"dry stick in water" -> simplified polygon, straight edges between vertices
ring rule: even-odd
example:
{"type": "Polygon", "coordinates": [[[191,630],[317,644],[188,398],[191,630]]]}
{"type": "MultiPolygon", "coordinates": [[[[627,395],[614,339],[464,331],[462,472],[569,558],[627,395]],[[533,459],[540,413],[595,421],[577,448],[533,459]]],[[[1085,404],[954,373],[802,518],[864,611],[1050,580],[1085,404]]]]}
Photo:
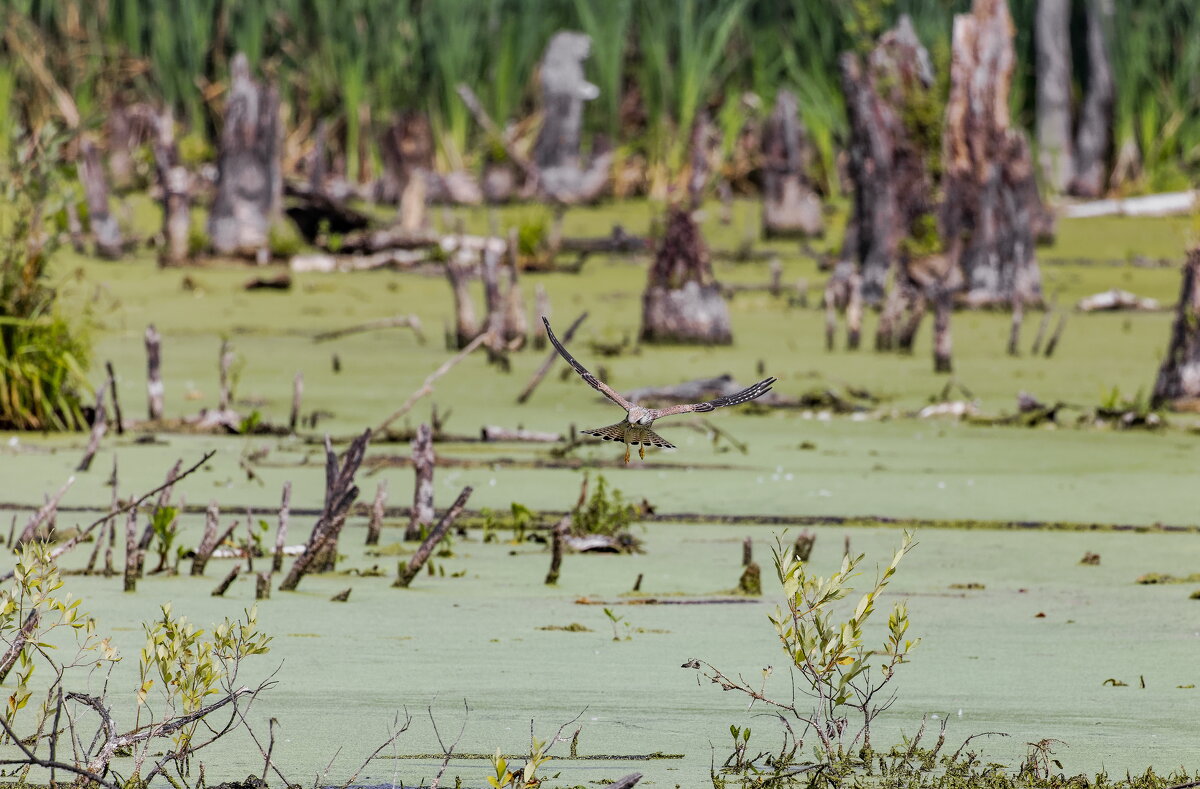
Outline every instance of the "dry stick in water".
{"type": "Polygon", "coordinates": [[[289,432],[294,434],[300,419],[301,406],[304,386],[304,380],[302,371],[295,374],[293,385],[293,394],[290,414],[289,419],[289,432]]]}
{"type": "Polygon", "coordinates": [[[387,497],[387,485],[386,480],[381,480],[378,486],[372,506],[371,517],[368,526],[366,545],[377,545],[379,540],[387,497]]]}
{"type": "Polygon", "coordinates": [[[398,316],[376,320],[340,329],[317,333],[313,338],[314,342],[322,342],[358,333],[389,328],[411,328],[419,344],[425,344],[426,340],[421,322],[416,315],[398,316]]]}
{"type": "Polygon", "coordinates": [[[752,537],[745,537],[743,543],[743,549],[742,566],[748,566],[753,562],[752,553],[752,537]]]}
{"type": "Polygon", "coordinates": [[[124,434],[123,416],[120,405],[115,377],[114,369],[111,361],[106,361],[105,366],[113,404],[115,423],[118,436],[124,434]]]}
{"type": "Polygon", "coordinates": [[[124,592],[135,592],[138,575],[139,555],[137,544],[136,521],[136,509],[129,511],[125,529],[126,543],[126,551],[124,577],[124,592]]]}
{"type": "Polygon", "coordinates": [[[53,519],[60,501],[67,491],[74,483],[75,477],[71,475],[55,495],[47,500],[42,507],[37,510],[25,525],[16,541],[17,547],[33,540],[39,527],[53,519]]]}
{"type": "Polygon", "coordinates": [[[255,599],[260,600],[269,599],[270,595],[271,579],[271,573],[267,572],[261,572],[256,575],[256,580],[255,599]]]}
{"type": "Polygon", "coordinates": [[[1045,353],[1045,358],[1051,358],[1055,350],[1063,332],[1067,321],[1067,313],[1061,313],[1054,332],[1046,346],[1045,353]]]}
{"type": "MultiPolygon", "coordinates": [[[[160,492],[154,508],[155,514],[169,505],[175,479],[179,473],[182,461],[181,459],[176,461],[168,472],[164,486],[160,492]]],[[[142,533],[139,543],[139,550],[143,552],[147,551],[153,538],[153,516],[147,524],[142,533]]],[[[139,567],[139,577],[143,568],[139,567]]],[[[167,524],[168,530],[172,524],[167,524]]],[[[163,566],[158,569],[165,569],[163,566]]]]}
{"type": "Polygon", "coordinates": [[[313,528],[303,553],[296,559],[279,588],[283,591],[294,591],[303,576],[310,571],[322,571],[333,568],[336,558],[338,537],[351,507],[359,494],[359,490],[353,479],[362,462],[370,436],[369,428],[355,439],[340,460],[333,451],[329,435],[325,436],[326,470],[326,481],[324,503],[322,512],[313,528]]]}
{"type": "MultiPolygon", "coordinates": [[[[541,283],[535,284],[535,311],[537,315],[545,317],[549,319],[552,317],[549,297],[541,283]]],[[[547,340],[545,334],[540,331],[534,331],[532,341],[533,348],[536,350],[543,350],[547,344],[547,340]]]]}
{"type": "Polygon", "coordinates": [[[1049,306],[1044,309],[1034,341],[1031,350],[1031,355],[1036,356],[1040,353],[1044,339],[1057,304],[1057,293],[1052,300],[1049,306]]]}
{"type": "Polygon", "coordinates": [[[572,528],[574,514],[581,510],[586,501],[588,486],[588,478],[585,474],[582,480],[579,497],[573,510],[565,514],[553,528],[552,533],[552,552],[550,568],[545,580],[545,585],[555,585],[559,577],[565,541],[572,528]]]}
{"type": "Polygon", "coordinates": [[[219,389],[220,387],[218,410],[223,411],[229,410],[231,406],[231,391],[230,374],[234,355],[228,340],[223,340],[221,345],[219,361],[219,389]]]}
{"type": "Polygon", "coordinates": [[[401,407],[377,426],[371,433],[371,438],[375,438],[383,434],[392,423],[409,412],[421,398],[432,393],[434,383],[475,350],[488,338],[486,332],[477,336],[458,353],[446,361],[425,380],[422,385],[413,393],[409,397],[401,407]]]}
{"type": "Polygon", "coordinates": [[[241,564],[237,563],[220,583],[212,591],[211,596],[218,597],[222,597],[227,590],[237,578],[241,570],[241,564]]]}
{"type": "Polygon", "coordinates": [[[100,441],[107,431],[107,412],[104,402],[105,394],[110,385],[107,379],[105,384],[98,390],[91,432],[85,452],[76,470],[80,472],[87,472],[99,447],[100,441]]]}
{"type": "Polygon", "coordinates": [[[147,328],[145,334],[145,345],[147,357],[147,382],[148,418],[152,421],[158,421],[163,418],[164,398],[164,389],[161,376],[161,338],[152,323],[147,328]]]}
{"type": "Polygon", "coordinates": [[[279,515],[272,569],[272,573],[281,572],[288,527],[288,523],[291,493],[292,485],[290,481],[286,481],[283,486],[282,499],[279,515]]]}
{"type": "Polygon", "coordinates": [[[195,552],[190,575],[195,576],[203,575],[207,563],[215,549],[227,540],[237,527],[238,522],[234,521],[225,531],[218,536],[219,520],[219,510],[216,500],[210,502],[206,512],[206,523],[201,541],[195,552]]]}
{"type": "MultiPolygon", "coordinates": [[[[546,359],[536,372],[517,399],[518,404],[524,404],[532,394],[534,390],[541,382],[553,366],[558,357],[557,351],[552,348],[546,359]]],[[[579,316],[575,320],[562,335],[561,343],[569,343],[579,326],[589,314],[585,311],[579,316]]],[[[539,331],[538,336],[543,336],[539,331]]]]}
{"type": "Polygon", "coordinates": [[[426,562],[437,544],[442,540],[461,512],[473,490],[469,485],[462,490],[456,500],[438,522],[410,560],[407,566],[400,570],[399,576],[393,585],[395,587],[408,587],[426,562]]]}
{"type": "Polygon", "coordinates": [[[409,524],[406,528],[404,538],[408,541],[420,540],[422,529],[431,526],[434,520],[434,494],[433,477],[436,461],[432,438],[432,430],[428,424],[420,424],[417,429],[416,435],[411,444],[415,481],[413,500],[409,524]]]}

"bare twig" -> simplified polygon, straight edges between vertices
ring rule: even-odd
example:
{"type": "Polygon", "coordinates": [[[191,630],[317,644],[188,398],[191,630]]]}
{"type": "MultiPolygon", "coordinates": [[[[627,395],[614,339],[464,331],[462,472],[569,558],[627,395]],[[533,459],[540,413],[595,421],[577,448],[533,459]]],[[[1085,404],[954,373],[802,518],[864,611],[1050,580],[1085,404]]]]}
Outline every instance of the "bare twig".
{"type": "Polygon", "coordinates": [[[477,336],[458,353],[446,361],[430,375],[416,391],[412,393],[402,406],[377,426],[371,433],[371,437],[375,438],[384,433],[393,422],[408,413],[421,398],[432,393],[434,383],[475,350],[489,338],[488,332],[484,332],[477,336]]]}
{"type": "MultiPolygon", "coordinates": [[[[164,489],[188,476],[200,468],[215,455],[215,450],[210,450],[195,464],[187,470],[180,474],[172,481],[159,486],[146,493],[122,507],[116,508],[100,518],[94,521],[76,535],[53,550],[50,554],[49,559],[55,559],[74,547],[80,542],[94,529],[108,522],[118,516],[141,506],[144,502],[164,489]]],[[[0,582],[6,581],[14,577],[14,571],[10,570],[0,577],[0,582]]]]}
{"type": "Polygon", "coordinates": [[[438,772],[431,783],[430,789],[437,789],[451,759],[452,755],[462,738],[469,718],[470,709],[464,698],[464,719],[458,735],[448,749],[444,744],[433,715],[431,706],[427,709],[434,732],[444,756],[438,772]]]}
{"type": "Polygon", "coordinates": [[[38,509],[26,524],[16,542],[17,547],[32,540],[40,526],[53,518],[60,501],[76,480],[74,476],[70,476],[54,496],[48,499],[42,507],[38,509]]]}
{"type": "MultiPolygon", "coordinates": [[[[558,357],[556,349],[551,349],[546,359],[536,372],[517,399],[518,404],[525,403],[553,366],[558,357]]],[[[562,342],[569,342],[580,324],[589,316],[585,310],[563,333],[562,342]]]]}
{"type": "Polygon", "coordinates": [[[400,735],[406,732],[410,726],[412,721],[411,715],[405,711],[405,720],[402,726],[399,723],[399,714],[398,712],[393,723],[394,732],[387,739],[366,758],[362,764],[347,780],[342,786],[342,789],[347,789],[356,780],[358,776],[369,764],[373,760],[386,748],[390,746],[398,739],[400,735]]]}
{"type": "Polygon", "coordinates": [[[18,759],[0,759],[0,765],[28,765],[46,768],[64,770],[81,776],[106,789],[118,789],[115,784],[104,780],[101,776],[87,769],[80,768],[74,765],[39,758],[28,748],[4,718],[0,715],[0,724],[9,738],[24,753],[24,758],[18,759]]]}
{"type": "Polygon", "coordinates": [[[381,319],[351,326],[345,328],[317,333],[313,338],[314,342],[323,342],[358,333],[389,328],[411,328],[420,344],[425,344],[426,338],[423,332],[421,322],[416,315],[407,315],[381,319]]]}

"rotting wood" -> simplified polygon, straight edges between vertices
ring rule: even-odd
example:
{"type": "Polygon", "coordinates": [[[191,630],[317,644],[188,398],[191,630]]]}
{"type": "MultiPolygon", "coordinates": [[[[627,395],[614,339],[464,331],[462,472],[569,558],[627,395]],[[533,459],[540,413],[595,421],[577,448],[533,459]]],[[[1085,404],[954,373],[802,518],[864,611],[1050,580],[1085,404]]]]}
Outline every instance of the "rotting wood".
{"type": "Polygon", "coordinates": [[[293,391],[289,415],[288,432],[294,434],[299,423],[303,396],[304,384],[304,380],[303,373],[298,371],[294,376],[293,385],[293,391]]]}
{"type": "Polygon", "coordinates": [[[691,343],[727,345],[732,343],[732,332],[727,303],[713,274],[711,260],[698,227],[688,212],[675,206],[669,212],[666,231],[649,272],[647,284],[643,293],[641,341],[653,343],[691,343]]]}
{"type": "Polygon", "coordinates": [[[348,602],[352,589],[353,588],[347,588],[331,596],[330,601],[335,602],[348,602]]]}
{"type": "Polygon", "coordinates": [[[237,578],[241,571],[241,563],[237,563],[217,586],[211,591],[211,596],[216,597],[222,597],[224,594],[237,578]]]}
{"type": "Polygon", "coordinates": [[[153,423],[162,420],[164,405],[164,388],[161,375],[161,338],[154,325],[149,324],[145,333],[145,344],[147,359],[147,389],[148,417],[153,423]]]}
{"type": "Polygon", "coordinates": [[[283,485],[281,503],[278,515],[278,522],[272,568],[272,573],[277,573],[281,571],[284,553],[284,549],[287,536],[291,493],[292,487],[291,481],[285,481],[283,485]]]}
{"type": "Polygon", "coordinates": [[[551,563],[545,581],[545,585],[557,585],[560,573],[565,539],[572,525],[572,516],[568,514],[558,521],[552,530],[551,545],[551,563]]]}
{"type": "Polygon", "coordinates": [[[79,173],[80,178],[83,182],[88,211],[88,219],[95,247],[95,254],[99,257],[112,260],[119,259],[124,253],[122,235],[115,216],[109,212],[109,192],[99,151],[92,141],[85,138],[80,145],[81,155],[79,173]]]}
{"type": "Polygon", "coordinates": [[[427,537],[411,558],[407,565],[400,570],[393,587],[407,588],[422,568],[437,545],[444,537],[462,511],[473,490],[470,486],[463,488],[458,497],[433,528],[427,537]]]}
{"type": "Polygon", "coordinates": [[[414,314],[408,315],[399,315],[367,322],[339,329],[321,332],[313,336],[314,342],[323,342],[359,333],[390,328],[408,328],[412,330],[419,344],[425,344],[426,340],[420,319],[414,314]]]}
{"type": "Polygon", "coordinates": [[[185,263],[190,256],[189,239],[191,225],[190,212],[190,175],[180,162],[180,156],[175,139],[174,119],[171,108],[167,107],[155,118],[155,131],[153,147],[157,180],[162,194],[161,200],[163,213],[162,228],[163,244],[159,256],[160,265],[179,265],[185,263]]]}
{"type": "Polygon", "coordinates": [[[124,422],[119,400],[118,391],[114,369],[111,361],[105,361],[105,367],[108,378],[108,383],[113,404],[115,425],[118,435],[124,435],[124,422]]]}
{"type": "Polygon", "coordinates": [[[230,84],[218,149],[218,179],[208,227],[213,247],[218,254],[251,256],[264,263],[268,253],[269,227],[281,209],[282,187],[280,156],[282,142],[279,93],[273,85],[258,83],[251,78],[249,62],[245,54],[238,52],[230,62],[230,84]]]}
{"type": "Polygon", "coordinates": [[[1059,317],[1055,330],[1047,344],[1044,354],[1045,358],[1051,358],[1057,348],[1058,344],[1065,329],[1068,316],[1064,311],[1059,317]]]}
{"type": "Polygon", "coordinates": [[[232,400],[232,391],[231,370],[234,359],[234,354],[230,343],[227,339],[222,341],[219,354],[219,398],[218,411],[223,412],[230,411],[232,400]]]}
{"type": "Polygon", "coordinates": [[[468,271],[473,265],[456,253],[446,260],[445,272],[451,286],[454,304],[455,322],[454,347],[461,349],[467,347],[480,333],[474,310],[474,305],[468,286],[468,271]]]}
{"type": "Polygon", "coordinates": [[[110,386],[109,381],[106,379],[103,385],[98,389],[89,439],[84,454],[76,468],[77,472],[87,472],[90,468],[101,441],[108,428],[107,409],[104,401],[106,393],[110,386]]]}
{"type": "Polygon", "coordinates": [[[1103,194],[1108,182],[1108,156],[1112,141],[1112,126],[1115,97],[1114,75],[1108,43],[1114,36],[1113,26],[1114,4],[1111,0],[1086,0],[1086,43],[1088,70],[1087,87],[1080,110],[1075,139],[1075,173],[1069,188],[1071,193],[1080,197],[1095,198],[1103,194]]]}
{"type": "Polygon", "coordinates": [[[215,549],[227,539],[237,525],[236,521],[228,527],[223,534],[218,534],[219,524],[219,510],[217,502],[214,500],[209,503],[205,513],[205,524],[200,543],[197,547],[194,554],[190,572],[193,577],[203,575],[207,563],[215,549]]]}
{"type": "Polygon", "coordinates": [[[135,592],[138,577],[139,557],[140,551],[138,550],[136,524],[136,510],[129,510],[125,528],[125,548],[126,546],[124,577],[124,592],[135,592]]]}
{"type": "Polygon", "coordinates": [[[1170,402],[1200,398],[1200,246],[1189,251],[1187,260],[1181,272],[1180,296],[1170,334],[1167,350],[1158,372],[1151,399],[1152,406],[1160,407],[1170,402]]]}
{"type": "Polygon", "coordinates": [[[824,235],[824,220],[821,203],[808,179],[806,172],[811,156],[804,124],[799,118],[797,101],[793,93],[781,88],[776,95],[775,106],[763,129],[762,136],[763,170],[763,204],[762,219],[763,233],[766,238],[797,236],[811,237],[824,235]]]}
{"type": "Polygon", "coordinates": [[[1043,312],[1030,352],[1032,356],[1038,356],[1041,350],[1045,335],[1057,305],[1057,294],[1054,295],[1050,304],[1043,312]]]}
{"type": "Polygon", "coordinates": [[[382,435],[393,422],[408,413],[420,399],[432,393],[434,383],[475,350],[487,339],[486,334],[479,334],[455,355],[450,358],[426,378],[421,387],[414,391],[400,408],[380,423],[371,433],[372,438],[382,435]]]}
{"type": "Polygon", "coordinates": [[[508,284],[503,297],[503,314],[500,333],[503,346],[507,351],[517,351],[522,349],[528,341],[529,332],[524,295],[519,281],[519,267],[516,260],[517,250],[517,241],[516,230],[512,229],[509,236],[508,252],[504,269],[508,278],[508,284]]]}
{"type": "Polygon", "coordinates": [[[434,495],[433,476],[436,463],[430,425],[422,423],[418,426],[416,435],[411,444],[415,481],[410,520],[405,531],[404,540],[415,541],[421,539],[423,531],[433,525],[434,513],[434,495]]]}
{"type": "Polygon", "coordinates": [[[744,567],[750,565],[753,561],[753,541],[751,537],[744,537],[742,545],[742,566],[744,567]]]}
{"type": "Polygon", "coordinates": [[[293,564],[284,580],[279,587],[281,591],[293,591],[307,572],[324,568],[332,569],[336,559],[338,538],[351,508],[359,493],[359,489],[354,483],[354,477],[362,462],[372,432],[368,429],[353,441],[340,460],[334,452],[328,436],[325,441],[326,471],[325,499],[322,512],[314,526],[305,550],[293,564]]]}
{"type": "Polygon", "coordinates": [[[429,188],[429,175],[433,168],[433,155],[434,143],[428,118],[424,113],[409,110],[397,114],[385,131],[379,146],[384,167],[376,199],[390,203],[398,203],[398,229],[410,234],[417,234],[425,231],[427,224],[427,199],[429,188]]]}
{"type": "MultiPolygon", "coordinates": [[[[556,350],[551,349],[542,365],[537,370],[517,399],[517,404],[524,404],[547,374],[559,357],[556,350]]],[[[569,342],[578,328],[588,316],[588,312],[584,311],[576,318],[563,334],[562,339],[563,344],[569,342]]],[[[538,331],[537,336],[544,339],[545,335],[538,331]]]]}
{"type": "MultiPolygon", "coordinates": [[[[168,471],[166,477],[164,486],[160,492],[147,524],[140,537],[138,547],[143,553],[148,550],[153,539],[154,533],[153,521],[156,514],[165,507],[169,506],[175,480],[179,474],[183,459],[178,459],[168,471]]],[[[165,568],[161,566],[155,571],[160,571],[165,568]]],[[[167,528],[170,528],[171,524],[167,524],[167,528]]],[[[163,556],[164,563],[167,557],[163,556]]]]}
{"type": "Polygon", "coordinates": [[[269,599],[270,595],[271,583],[272,576],[270,572],[265,571],[256,574],[255,600],[264,600],[269,599]]]}
{"type": "Polygon", "coordinates": [[[308,243],[325,248],[333,248],[332,238],[342,238],[347,234],[365,230],[370,226],[370,216],[352,208],[322,191],[316,191],[310,186],[288,181],[284,188],[288,204],[284,212],[295,224],[301,235],[308,243]]]}
{"type": "MultiPolygon", "coordinates": [[[[535,283],[535,314],[547,318],[552,318],[552,311],[549,297],[542,283],[535,283]]],[[[539,331],[534,331],[532,338],[532,348],[535,350],[544,350],[547,344],[547,340],[545,334],[539,331]]],[[[518,403],[524,402],[519,396],[518,403]]]]}
{"type": "Polygon", "coordinates": [[[1070,36],[1071,0],[1037,0],[1033,28],[1036,56],[1036,135],[1042,180],[1056,193],[1066,192],[1074,170],[1071,108],[1072,100],[1071,53],[1070,36]]]}
{"type": "Polygon", "coordinates": [[[19,547],[34,540],[37,536],[38,529],[52,520],[58,508],[60,501],[73,484],[76,478],[72,474],[55,494],[51,497],[36,511],[23,528],[14,545],[10,543],[10,547],[19,547]]]}
{"type": "Polygon", "coordinates": [[[387,498],[387,479],[379,481],[371,509],[371,516],[369,520],[365,545],[377,545],[379,540],[387,498]]]}
{"type": "Polygon", "coordinates": [[[557,443],[565,440],[561,434],[548,432],[527,430],[523,428],[511,429],[492,425],[488,425],[481,428],[481,439],[484,443],[493,442],[557,443]]]}

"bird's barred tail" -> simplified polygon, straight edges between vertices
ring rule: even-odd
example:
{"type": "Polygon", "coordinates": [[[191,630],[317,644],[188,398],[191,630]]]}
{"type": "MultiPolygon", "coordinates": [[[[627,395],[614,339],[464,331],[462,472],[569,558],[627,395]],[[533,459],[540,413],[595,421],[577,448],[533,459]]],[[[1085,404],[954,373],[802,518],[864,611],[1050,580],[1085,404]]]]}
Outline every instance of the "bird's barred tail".
{"type": "Polygon", "coordinates": [[[675,449],[675,446],[650,429],[631,425],[624,421],[605,427],[581,430],[582,433],[595,436],[604,440],[625,443],[636,446],[641,445],[667,449],[675,449]]]}

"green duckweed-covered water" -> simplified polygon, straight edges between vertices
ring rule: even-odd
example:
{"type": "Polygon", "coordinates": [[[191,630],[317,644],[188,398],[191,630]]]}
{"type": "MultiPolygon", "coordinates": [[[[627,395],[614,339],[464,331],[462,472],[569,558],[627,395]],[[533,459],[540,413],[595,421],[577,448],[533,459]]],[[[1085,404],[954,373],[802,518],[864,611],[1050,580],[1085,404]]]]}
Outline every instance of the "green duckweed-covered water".
{"type": "MultiPolygon", "coordinates": [[[[443,738],[457,734],[464,698],[472,709],[461,751],[521,753],[531,720],[542,738],[583,710],[580,754],[680,754],[683,758],[622,763],[552,762],[565,784],[641,771],[658,786],[705,786],[711,758],[724,759],[729,725],[749,723],[761,748],[777,745],[771,721],[678,666],[692,656],[752,676],[772,664],[780,693],[785,672],[767,615],[776,589],[768,570],[762,604],[618,607],[632,638],[616,642],[601,606],[578,605],[579,596],[618,602],[641,572],[646,594],[706,596],[732,589],[740,572],[740,539],[752,535],[765,568],[776,530],[763,526],[649,524],[643,556],[568,556],[558,588],[542,585],[549,557],[543,546],[456,540],[441,577],[421,576],[407,592],[389,588],[397,557],[362,554],[363,518],[355,516],[342,542],[343,570],[380,566],[386,577],[307,577],[296,594],[277,593],[259,606],[260,627],[277,638],[260,671],[278,670],[279,685],[257,703],[254,720],[279,719],[278,761],[295,781],[310,781],[341,747],[328,781],[340,783],[384,737],[395,710],[406,707],[415,717],[396,752],[411,755],[438,751],[425,709],[432,704],[443,738]],[[592,632],[538,629],[579,622],[592,632]],[[328,602],[349,585],[349,603],[328,602]]],[[[1183,414],[1159,434],[1076,427],[1022,430],[907,418],[947,384],[931,371],[927,325],[913,357],[823,350],[823,314],[759,293],[739,293],[731,303],[736,345],[729,348],[642,348],[639,353],[601,359],[590,346],[637,336],[644,262],[593,258],[578,275],[527,275],[522,286],[545,285],[557,326],[590,311],[571,348],[620,390],[728,372],[746,384],[757,379],[759,362],[786,395],[828,385],[869,388],[895,416],[882,420],[790,411],[758,415],[728,408],[708,417],[748,447],[745,455],[674,419],[655,426],[681,449],[646,456],[656,467],[604,468],[607,479],[633,501],[648,500],[660,512],[931,519],[963,525],[986,521],[1195,526],[1197,438],[1183,414]]],[[[910,601],[913,633],[925,639],[897,680],[898,700],[881,721],[877,744],[914,732],[923,715],[949,716],[951,743],[984,730],[1010,733],[981,745],[994,758],[1015,765],[1030,742],[1051,736],[1069,743],[1057,753],[1068,771],[1195,767],[1194,741],[1197,683],[1200,607],[1187,585],[1140,586],[1133,579],[1150,570],[1184,576],[1197,569],[1200,539],[1196,534],[924,529],[892,588],[910,601]],[[1099,567],[1077,564],[1086,550],[1102,555],[1099,567]]],[[[238,355],[237,408],[285,421],[295,372],[305,375],[305,411],[329,412],[309,437],[350,435],[383,420],[447,357],[440,337],[452,304],[443,278],[387,272],[297,276],[290,293],[241,290],[260,270],[230,265],[163,271],[144,255],[128,263],[60,260],[65,297],[93,320],[97,360],[113,360],[126,416],[145,413],[143,330],[153,322],[162,334],[168,416],[181,416],[216,404],[218,348],[226,336],[238,355]],[[422,346],[406,330],[387,330],[314,345],[313,333],[400,313],[419,315],[430,341],[422,346]]],[[[960,312],[953,320],[956,374],[987,413],[1011,412],[1021,389],[1047,400],[1092,407],[1113,386],[1130,396],[1152,384],[1171,316],[1165,313],[1072,315],[1055,358],[1005,355],[1008,315],[960,312]]],[[[227,519],[277,505],[283,481],[294,482],[293,507],[318,508],[324,491],[320,445],[304,438],[159,436],[153,445],[111,435],[63,501],[59,527],[92,520],[113,493],[105,484],[116,455],[122,495],[152,488],[178,457],[189,463],[215,448],[216,458],[176,490],[191,506],[218,500],[227,519]],[[257,479],[248,479],[238,460],[250,456],[257,479]]],[[[556,432],[617,422],[619,413],[578,380],[551,374],[525,407],[514,402],[544,352],[513,354],[513,372],[501,375],[479,355],[457,366],[402,423],[425,421],[435,401],[451,434],[474,434],[484,423],[556,432]]],[[[166,601],[201,625],[238,613],[253,600],[253,580],[243,576],[222,599],[208,595],[229,564],[217,559],[204,579],[152,577],[126,596],[117,578],[71,577],[68,582],[128,656],[109,687],[114,699],[131,702],[141,625],[166,601]]],[[[530,468],[547,453],[539,446],[438,444],[440,457],[484,463],[438,468],[435,483],[439,507],[471,484],[471,507],[567,509],[578,495],[579,470],[530,468]]],[[[1064,221],[1050,258],[1181,258],[1191,220],[1064,221]]],[[[35,507],[75,469],[85,436],[4,435],[0,453],[5,507],[35,507]]],[[[1118,286],[1171,304],[1179,288],[1176,269],[1070,264],[1043,267],[1044,286],[1063,308],[1094,292],[1118,286]]],[[[814,563],[826,573],[841,556],[844,534],[873,560],[885,560],[900,538],[896,529],[819,525],[814,563]]],[[[604,234],[615,221],[636,233],[649,227],[651,208],[637,203],[568,213],[567,234],[604,234]]],[[[262,769],[253,744],[238,739],[203,756],[210,781],[262,769]]],[[[418,783],[436,770],[430,759],[374,761],[359,781],[418,783]]],[[[392,507],[412,500],[411,471],[387,466],[358,476],[364,499],[386,478],[392,507]]],[[[787,284],[806,277],[814,307],[825,277],[791,244],[778,244],[787,284]]],[[[706,224],[712,246],[731,249],[758,225],[751,205],[737,204],[733,225],[706,224]]],[[[728,283],[766,281],[766,263],[720,263],[716,275],[728,283]]],[[[486,763],[455,763],[468,785],[482,785],[486,763]]],[[[582,459],[618,459],[621,450],[608,445],[578,450],[582,459]]],[[[289,542],[302,542],[315,518],[296,514],[289,542]]],[[[407,454],[407,445],[373,445],[367,459],[407,454]]],[[[201,521],[187,516],[181,543],[195,545],[201,521]]],[[[84,563],[90,543],[69,556],[68,567],[84,563]]],[[[1040,314],[1027,322],[1023,347],[1028,348],[1040,314]]],[[[487,227],[483,212],[466,216],[470,227],[487,227]]],[[[517,209],[500,220],[517,220],[534,209],[517,209]]]]}

